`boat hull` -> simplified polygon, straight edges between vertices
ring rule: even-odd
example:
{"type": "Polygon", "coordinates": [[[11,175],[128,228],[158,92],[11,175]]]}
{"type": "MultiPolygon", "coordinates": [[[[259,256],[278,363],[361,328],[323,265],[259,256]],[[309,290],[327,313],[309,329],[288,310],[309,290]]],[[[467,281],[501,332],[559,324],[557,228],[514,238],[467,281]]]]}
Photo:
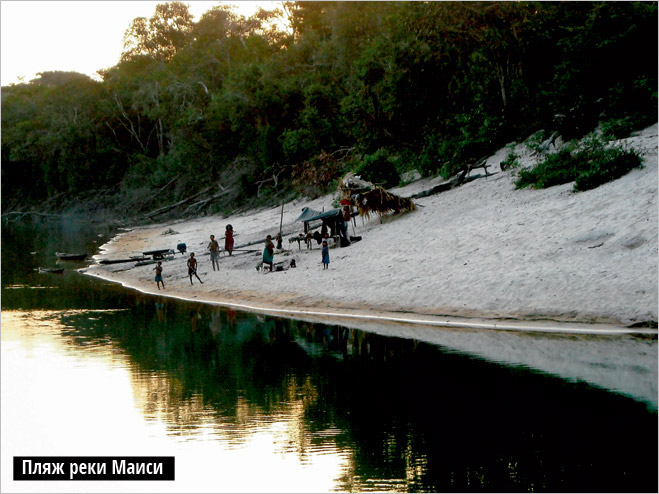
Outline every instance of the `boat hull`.
{"type": "Polygon", "coordinates": [[[56,256],[61,260],[65,260],[78,261],[84,260],[87,256],[86,252],[85,254],[80,254],[62,253],[56,252],[56,256]]]}
{"type": "Polygon", "coordinates": [[[39,267],[38,270],[40,273],[49,274],[61,274],[64,272],[64,268],[47,268],[39,267]]]}

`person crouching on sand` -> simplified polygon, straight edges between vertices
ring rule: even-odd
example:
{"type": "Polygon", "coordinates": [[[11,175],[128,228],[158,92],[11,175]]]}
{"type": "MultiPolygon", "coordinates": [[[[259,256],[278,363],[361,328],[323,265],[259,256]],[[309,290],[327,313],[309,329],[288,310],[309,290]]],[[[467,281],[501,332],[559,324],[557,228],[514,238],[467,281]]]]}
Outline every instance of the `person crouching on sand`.
{"type": "Polygon", "coordinates": [[[323,269],[328,269],[329,264],[330,260],[329,255],[329,249],[327,241],[325,239],[322,244],[322,257],[323,269]]]}
{"type": "Polygon", "coordinates": [[[190,278],[191,286],[193,283],[192,278],[193,274],[199,281],[199,282],[203,284],[203,282],[199,277],[197,273],[197,259],[196,261],[194,252],[190,254],[190,257],[187,262],[188,269],[188,273],[190,278]]]}
{"type": "Polygon", "coordinates": [[[162,288],[165,289],[164,280],[163,282],[162,274],[163,270],[162,266],[162,262],[159,261],[154,269],[156,273],[155,276],[155,280],[157,284],[158,289],[160,290],[160,284],[162,284],[162,288]]]}

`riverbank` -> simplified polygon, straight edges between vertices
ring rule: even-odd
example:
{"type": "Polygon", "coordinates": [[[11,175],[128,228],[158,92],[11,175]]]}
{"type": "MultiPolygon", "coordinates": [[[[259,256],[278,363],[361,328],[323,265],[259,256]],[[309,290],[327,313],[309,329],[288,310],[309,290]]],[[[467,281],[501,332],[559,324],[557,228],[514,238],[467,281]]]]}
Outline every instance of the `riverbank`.
{"type": "MultiPolygon", "coordinates": [[[[103,246],[97,259],[135,256],[149,249],[173,248],[182,240],[197,255],[202,283],[190,284],[183,254],[163,263],[166,290],[156,290],[153,265],[135,267],[131,264],[91,265],[86,272],[146,292],[190,300],[233,305],[240,308],[325,317],[334,315],[396,318],[430,324],[507,329],[535,327],[557,328],[599,325],[603,330],[650,324],[657,319],[657,174],[657,124],[624,141],[645,153],[644,167],[591,191],[572,193],[572,183],[543,190],[514,189],[515,171],[500,172],[499,163],[507,156],[504,149],[487,160],[495,174],[446,192],[416,200],[420,207],[417,212],[367,220],[357,218],[354,232],[364,239],[348,247],[330,249],[330,269],[323,271],[318,245],[310,252],[285,238],[302,230],[302,224],[294,222],[304,206],[319,210],[331,208],[333,196],[283,205],[284,251],[274,257],[287,266],[294,258],[298,268],[264,274],[255,269],[261,258],[262,243],[246,248],[258,251],[220,258],[220,271],[213,271],[206,249],[210,233],[221,239],[227,223],[234,226],[237,246],[256,242],[279,231],[281,207],[249,212],[227,218],[217,217],[139,227],[119,235],[103,246]]],[[[422,179],[392,191],[406,197],[436,185],[441,179],[422,179]]],[[[520,150],[522,166],[534,159],[520,150]]]]}

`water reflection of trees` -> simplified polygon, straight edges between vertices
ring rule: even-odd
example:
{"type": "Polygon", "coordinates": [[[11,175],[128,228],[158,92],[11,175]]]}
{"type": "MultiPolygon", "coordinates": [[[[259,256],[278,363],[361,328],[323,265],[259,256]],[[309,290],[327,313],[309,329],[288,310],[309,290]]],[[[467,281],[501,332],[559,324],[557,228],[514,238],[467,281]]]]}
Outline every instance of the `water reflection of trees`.
{"type": "MultiPolygon", "coordinates": [[[[3,308],[42,308],[65,309],[82,307],[81,303],[89,304],[94,297],[93,287],[101,283],[78,275],[73,270],[84,267],[85,263],[57,261],[55,252],[87,252],[90,256],[96,252],[99,246],[113,236],[117,228],[104,220],[95,221],[86,216],[63,215],[40,220],[39,216],[28,216],[19,222],[2,222],[1,279],[3,287],[16,284],[55,286],[63,290],[50,292],[48,298],[33,291],[3,290],[2,304],[3,308]],[[36,270],[39,266],[52,267],[56,265],[65,268],[64,276],[40,275],[36,270]]],[[[108,306],[109,291],[105,290],[105,297],[96,301],[104,307],[108,306]]],[[[122,298],[127,299],[125,290],[122,298]]],[[[116,293],[119,298],[119,286],[116,293]]]]}
{"type": "Polygon", "coordinates": [[[657,419],[641,404],[604,392],[519,369],[506,368],[444,351],[440,348],[410,340],[383,337],[348,328],[251,315],[197,304],[184,304],[144,297],[129,311],[106,314],[95,321],[71,315],[69,337],[80,344],[110,340],[129,357],[135,397],[147,419],[163,419],[172,435],[218,434],[239,445],[255,430],[271,424],[285,422],[287,438],[279,447],[296,452],[303,462],[313,451],[350,451],[352,467],[340,480],[342,490],[523,490],[531,489],[560,490],[568,484],[571,490],[626,490],[631,475],[638,486],[656,489],[656,460],[657,419]],[[655,451],[647,452],[637,446],[652,436],[655,451]]]}
{"type": "Polygon", "coordinates": [[[351,456],[351,465],[338,480],[338,488],[349,491],[384,490],[436,491],[500,490],[603,491],[657,491],[657,414],[648,412],[644,405],[581,385],[474,360],[414,341],[382,337],[345,328],[260,317],[223,309],[143,296],[67,271],[60,277],[39,275],[33,271],[38,265],[51,265],[54,251],[94,251],[101,230],[78,221],[59,225],[47,223],[2,229],[2,285],[21,284],[26,288],[2,290],[2,309],[52,309],[70,312],[61,317],[67,341],[77,349],[109,351],[119,361],[128,363],[136,400],[147,420],[162,419],[171,434],[188,436],[209,433],[221,435],[240,445],[252,431],[272,423],[285,423],[286,440],[279,447],[297,452],[302,462],[317,451],[340,451],[351,456]],[[31,289],[35,284],[51,287],[48,291],[31,289]]]}

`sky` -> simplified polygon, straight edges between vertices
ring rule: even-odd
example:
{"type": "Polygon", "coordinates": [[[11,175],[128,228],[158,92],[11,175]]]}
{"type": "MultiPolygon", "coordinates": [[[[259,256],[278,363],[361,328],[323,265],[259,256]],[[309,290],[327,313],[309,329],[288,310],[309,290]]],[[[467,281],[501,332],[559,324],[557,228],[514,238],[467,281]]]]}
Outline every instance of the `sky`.
{"type": "MultiPolygon", "coordinates": [[[[73,71],[82,73],[98,79],[96,72],[100,69],[111,67],[118,62],[123,48],[123,34],[136,16],[149,18],[154,14],[156,5],[167,1],[106,1],[98,0],[76,1],[51,1],[3,0],[0,4],[1,37],[0,74],[2,86],[23,81],[28,82],[40,72],[51,71],[73,71]]],[[[200,16],[214,6],[222,3],[236,6],[238,13],[249,17],[260,6],[268,10],[279,7],[281,2],[271,1],[194,1],[187,1],[196,22],[200,16]]]]}

